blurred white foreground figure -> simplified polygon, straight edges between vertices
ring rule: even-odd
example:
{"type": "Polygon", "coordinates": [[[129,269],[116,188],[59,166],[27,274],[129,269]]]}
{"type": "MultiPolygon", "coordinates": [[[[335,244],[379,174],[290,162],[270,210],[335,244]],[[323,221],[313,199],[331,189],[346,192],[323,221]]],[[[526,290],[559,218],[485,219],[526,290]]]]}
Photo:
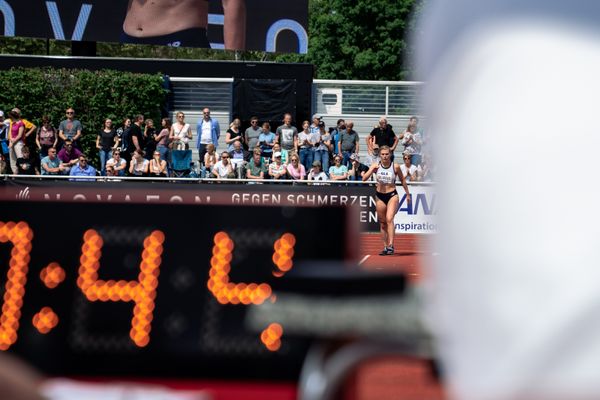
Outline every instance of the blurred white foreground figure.
{"type": "Polygon", "coordinates": [[[420,78],[427,81],[426,105],[431,135],[438,139],[435,159],[439,164],[440,234],[437,241],[438,256],[431,274],[428,315],[436,332],[445,375],[454,398],[463,400],[548,399],[600,399],[600,188],[597,182],[600,171],[600,1],[442,0],[431,2],[421,21],[418,64],[420,78]]]}

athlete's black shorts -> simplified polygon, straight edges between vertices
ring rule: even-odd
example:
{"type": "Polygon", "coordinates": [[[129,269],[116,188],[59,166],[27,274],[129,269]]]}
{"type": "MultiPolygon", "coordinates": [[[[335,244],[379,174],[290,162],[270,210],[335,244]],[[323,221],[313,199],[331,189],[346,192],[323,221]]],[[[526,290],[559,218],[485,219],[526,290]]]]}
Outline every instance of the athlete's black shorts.
{"type": "Polygon", "coordinates": [[[386,193],[381,193],[376,191],[376,197],[387,205],[391,198],[398,195],[397,189],[392,192],[386,193]]]}
{"type": "Polygon", "coordinates": [[[165,35],[146,37],[134,37],[122,32],[121,37],[121,43],[153,45],[162,45],[174,47],[187,47],[210,48],[210,44],[207,37],[207,31],[203,28],[191,28],[165,35]]]}

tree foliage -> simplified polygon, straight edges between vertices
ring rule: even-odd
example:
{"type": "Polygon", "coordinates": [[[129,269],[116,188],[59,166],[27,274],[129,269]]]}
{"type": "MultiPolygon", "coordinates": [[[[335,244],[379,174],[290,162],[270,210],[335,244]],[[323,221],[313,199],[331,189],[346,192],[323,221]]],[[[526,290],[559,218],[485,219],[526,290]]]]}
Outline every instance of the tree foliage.
{"type": "Polygon", "coordinates": [[[97,151],[95,147],[95,140],[105,118],[111,118],[116,126],[125,118],[130,118],[137,114],[142,114],[147,118],[153,118],[158,125],[161,115],[161,109],[166,101],[167,91],[163,86],[163,79],[161,75],[140,74],[109,70],[96,71],[42,68],[27,69],[23,68],[14,68],[0,72],[0,109],[7,111],[15,107],[20,108],[24,117],[39,126],[43,115],[49,116],[54,127],[58,127],[59,122],[65,118],[65,109],[72,106],[76,112],[76,118],[80,120],[84,128],[83,132],[82,145],[85,154],[97,162],[97,151]]]}

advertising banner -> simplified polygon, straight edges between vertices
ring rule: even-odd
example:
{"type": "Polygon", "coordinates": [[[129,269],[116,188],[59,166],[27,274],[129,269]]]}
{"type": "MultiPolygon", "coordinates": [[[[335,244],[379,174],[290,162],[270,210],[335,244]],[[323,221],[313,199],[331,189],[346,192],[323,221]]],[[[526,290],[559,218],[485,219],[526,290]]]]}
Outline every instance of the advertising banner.
{"type": "MultiPolygon", "coordinates": [[[[350,214],[356,219],[355,224],[364,232],[378,232],[379,226],[376,211],[375,189],[371,186],[353,185],[312,186],[280,184],[256,184],[252,185],[232,184],[170,184],[131,182],[78,182],[11,180],[0,183],[0,201],[20,200],[25,202],[31,201],[118,203],[152,203],[191,204],[281,206],[287,207],[304,206],[354,206],[358,212],[350,214]]],[[[438,232],[435,217],[437,206],[435,199],[434,186],[409,186],[413,202],[408,204],[403,188],[399,185],[398,190],[400,198],[398,211],[395,218],[395,228],[397,233],[415,234],[429,234],[438,232]]]]}
{"type": "Polygon", "coordinates": [[[306,53],[308,45],[307,25],[308,21],[308,0],[254,0],[250,2],[243,0],[226,2],[222,0],[185,0],[181,1],[163,0],[144,1],[138,0],[55,0],[51,1],[37,0],[0,0],[0,27],[4,36],[17,36],[79,41],[96,41],[163,45],[175,47],[203,47],[208,48],[306,53]]]}

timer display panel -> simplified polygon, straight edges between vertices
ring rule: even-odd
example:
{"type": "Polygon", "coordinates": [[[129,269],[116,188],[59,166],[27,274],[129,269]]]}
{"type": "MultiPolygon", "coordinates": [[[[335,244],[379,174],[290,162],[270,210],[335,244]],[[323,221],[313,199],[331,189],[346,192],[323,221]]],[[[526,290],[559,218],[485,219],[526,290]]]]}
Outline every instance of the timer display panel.
{"type": "Polygon", "coordinates": [[[48,374],[74,376],[138,376],[270,379],[296,379],[308,344],[305,340],[286,336],[285,327],[274,321],[261,332],[248,331],[243,322],[248,308],[276,300],[277,286],[296,263],[310,269],[311,262],[341,260],[347,255],[347,209],[334,207],[303,208],[138,204],[119,204],[3,202],[0,213],[0,289],[2,296],[2,313],[0,321],[0,349],[17,354],[48,374]]]}

